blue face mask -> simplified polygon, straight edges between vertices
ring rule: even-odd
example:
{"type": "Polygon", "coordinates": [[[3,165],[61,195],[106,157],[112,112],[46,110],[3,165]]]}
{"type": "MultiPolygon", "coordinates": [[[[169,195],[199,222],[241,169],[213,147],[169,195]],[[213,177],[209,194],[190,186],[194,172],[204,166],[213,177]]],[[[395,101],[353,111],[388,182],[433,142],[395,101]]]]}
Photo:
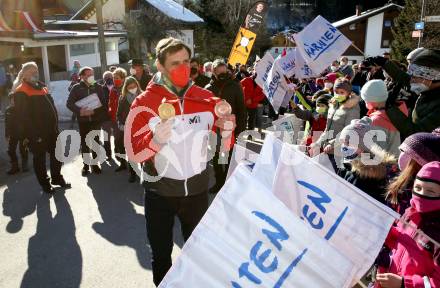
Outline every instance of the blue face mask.
{"type": "Polygon", "coordinates": [[[359,154],[357,152],[357,148],[355,148],[348,146],[344,146],[344,144],[341,148],[341,152],[344,159],[344,162],[349,163],[358,158],[359,156],[359,154]]]}

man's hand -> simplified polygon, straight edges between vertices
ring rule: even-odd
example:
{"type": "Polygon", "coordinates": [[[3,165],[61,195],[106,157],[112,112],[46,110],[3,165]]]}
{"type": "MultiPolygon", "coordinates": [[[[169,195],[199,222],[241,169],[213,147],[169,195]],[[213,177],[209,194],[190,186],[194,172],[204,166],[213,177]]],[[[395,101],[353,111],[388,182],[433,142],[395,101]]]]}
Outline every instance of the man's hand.
{"type": "Polygon", "coordinates": [[[402,283],[403,279],[401,276],[391,273],[385,273],[383,274],[377,274],[376,277],[376,281],[378,281],[381,287],[384,288],[398,288],[402,287],[402,283]]]}
{"type": "Polygon", "coordinates": [[[329,144],[325,146],[323,152],[327,154],[332,154],[334,150],[332,145],[329,144]]]}
{"type": "Polygon", "coordinates": [[[215,126],[219,128],[224,131],[233,131],[236,127],[236,118],[234,114],[232,114],[220,118],[216,121],[215,126]]]}
{"type": "Polygon", "coordinates": [[[80,116],[85,117],[92,116],[94,114],[94,110],[89,110],[86,108],[81,108],[80,112],[80,116]]]}
{"type": "Polygon", "coordinates": [[[174,120],[165,120],[167,121],[160,122],[155,128],[153,137],[153,141],[158,144],[161,145],[165,144],[170,140],[172,131],[173,121],[174,120]]]}

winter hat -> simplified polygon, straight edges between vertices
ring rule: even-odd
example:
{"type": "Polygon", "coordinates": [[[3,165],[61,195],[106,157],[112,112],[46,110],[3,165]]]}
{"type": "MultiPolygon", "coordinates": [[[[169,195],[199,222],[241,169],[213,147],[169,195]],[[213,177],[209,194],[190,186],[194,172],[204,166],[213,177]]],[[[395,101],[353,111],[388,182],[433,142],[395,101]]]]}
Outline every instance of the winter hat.
{"type": "Polygon", "coordinates": [[[92,68],[88,66],[85,66],[80,69],[78,74],[81,76],[85,73],[85,71],[89,70],[94,71],[93,68],[92,68]]]}
{"type": "Polygon", "coordinates": [[[417,48],[413,50],[407,55],[406,60],[411,63],[416,56],[425,49],[422,47],[419,48],[417,48]]]}
{"type": "Polygon", "coordinates": [[[338,78],[335,82],[334,86],[334,90],[338,89],[342,89],[350,93],[352,92],[352,86],[349,80],[348,80],[344,78],[338,78]]]}
{"type": "Polygon", "coordinates": [[[352,120],[350,124],[345,127],[341,132],[339,139],[343,142],[347,142],[351,144],[349,140],[351,135],[358,135],[358,148],[359,148],[363,151],[370,151],[370,150],[364,142],[364,138],[367,133],[372,130],[372,120],[368,117],[364,117],[361,119],[356,119],[352,120]]]}
{"type": "Polygon", "coordinates": [[[330,100],[333,96],[329,94],[325,94],[320,96],[316,99],[316,104],[323,104],[327,106],[329,106],[329,102],[330,100]]]}
{"type": "Polygon", "coordinates": [[[388,98],[388,94],[385,82],[382,80],[370,80],[362,87],[361,91],[361,95],[362,99],[366,102],[386,102],[387,98],[388,98]]]}
{"type": "Polygon", "coordinates": [[[440,162],[438,161],[435,161],[425,164],[417,174],[417,178],[423,181],[423,180],[433,182],[440,184],[440,162]]]}
{"type": "Polygon", "coordinates": [[[414,160],[421,166],[422,166],[432,161],[440,161],[440,134],[434,132],[432,133],[418,133],[408,136],[404,141],[399,148],[402,152],[408,154],[410,158],[414,160]]]}
{"type": "Polygon", "coordinates": [[[331,73],[327,74],[324,78],[324,81],[329,81],[333,83],[335,83],[335,82],[338,77],[339,76],[335,73],[331,73]]]}
{"type": "Polygon", "coordinates": [[[408,68],[408,73],[413,76],[423,78],[429,80],[440,80],[440,50],[436,49],[425,49],[418,53],[413,59],[411,63],[408,68]]]}

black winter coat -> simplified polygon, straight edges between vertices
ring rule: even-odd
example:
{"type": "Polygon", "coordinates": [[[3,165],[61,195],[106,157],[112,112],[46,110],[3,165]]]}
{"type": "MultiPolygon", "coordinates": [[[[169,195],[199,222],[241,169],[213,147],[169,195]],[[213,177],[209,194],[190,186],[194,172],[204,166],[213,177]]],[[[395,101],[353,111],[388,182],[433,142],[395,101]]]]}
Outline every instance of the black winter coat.
{"type": "Polygon", "coordinates": [[[224,81],[212,80],[205,88],[213,93],[217,97],[226,100],[230,104],[232,108],[232,112],[236,117],[236,124],[237,126],[234,132],[237,138],[241,132],[245,131],[246,127],[246,114],[247,112],[244,100],[243,89],[239,82],[237,82],[231,79],[224,81]]]}
{"type": "Polygon", "coordinates": [[[77,115],[79,122],[96,122],[100,123],[108,119],[108,107],[105,100],[104,93],[103,89],[101,85],[95,83],[94,85],[89,86],[82,81],[81,82],[73,86],[71,90],[66,104],[67,108],[77,115]],[[80,116],[80,112],[81,108],[74,103],[94,93],[96,93],[101,102],[102,106],[94,110],[94,114],[91,116],[80,116]]]}

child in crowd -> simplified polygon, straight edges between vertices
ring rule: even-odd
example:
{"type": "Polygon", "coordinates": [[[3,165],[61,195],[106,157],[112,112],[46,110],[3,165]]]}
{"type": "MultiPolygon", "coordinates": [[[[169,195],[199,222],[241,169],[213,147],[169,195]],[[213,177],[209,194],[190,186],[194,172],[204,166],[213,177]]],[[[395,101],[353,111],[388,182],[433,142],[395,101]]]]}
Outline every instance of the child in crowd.
{"type": "MultiPolygon", "coordinates": [[[[395,127],[387,116],[385,109],[386,102],[388,97],[388,93],[386,85],[383,80],[370,80],[361,88],[361,97],[364,101],[368,110],[368,114],[372,122],[373,129],[384,131],[385,139],[378,139],[377,144],[383,149],[396,157],[398,157],[400,153],[399,147],[401,142],[399,131],[395,127]]],[[[408,115],[408,111],[404,102],[401,102],[400,109],[405,115],[408,115]]]]}
{"type": "MultiPolygon", "coordinates": [[[[125,123],[129,113],[131,105],[138,95],[142,93],[142,91],[138,82],[134,77],[128,77],[125,81],[119,100],[116,117],[119,131],[123,136],[125,123]]],[[[132,166],[134,164],[130,163],[128,165],[130,173],[129,180],[130,183],[134,183],[136,180],[136,173],[132,166]]],[[[119,147],[121,146],[124,147],[124,137],[119,137],[115,140],[119,142],[114,145],[119,147]]],[[[128,162],[124,159],[120,158],[120,161],[125,163],[128,162]]]]}
{"type": "Polygon", "coordinates": [[[352,120],[359,119],[360,113],[360,109],[359,105],[360,97],[352,93],[351,85],[350,81],[344,78],[338,78],[335,83],[334,88],[334,97],[330,100],[326,126],[324,133],[319,138],[312,146],[312,155],[317,154],[322,149],[329,157],[333,163],[335,169],[342,164],[341,159],[335,160],[334,151],[340,152],[339,141],[335,141],[337,136],[342,130],[346,126],[350,124],[352,120]],[[335,143],[337,147],[335,148],[335,143]]]}
{"type": "Polygon", "coordinates": [[[440,287],[440,175],[440,162],[436,161],[425,164],[417,174],[413,187],[412,193],[411,206],[406,210],[404,215],[390,231],[385,243],[385,246],[391,250],[391,259],[384,254],[382,263],[379,264],[375,287],[388,288],[404,288],[440,287]]]}
{"type": "Polygon", "coordinates": [[[395,210],[401,214],[410,206],[411,191],[415,178],[421,167],[429,162],[436,161],[440,161],[440,129],[436,129],[433,133],[417,133],[410,136],[404,140],[400,147],[401,152],[398,160],[398,164],[401,171],[398,177],[395,178],[388,188],[388,191],[386,197],[388,202],[395,210]]]}
{"type": "Polygon", "coordinates": [[[339,169],[338,174],[347,181],[377,200],[382,203],[386,203],[385,197],[386,189],[392,178],[394,178],[398,172],[397,159],[388,152],[377,145],[376,141],[368,143],[370,137],[366,134],[374,134],[375,132],[371,118],[363,117],[365,118],[353,120],[352,123],[344,128],[341,133],[339,139],[341,143],[341,152],[344,162],[344,168],[339,169]]]}
{"type": "Polygon", "coordinates": [[[11,168],[7,172],[7,174],[12,175],[18,173],[20,170],[17,157],[16,150],[18,145],[22,162],[22,172],[28,171],[28,149],[25,144],[23,140],[20,136],[19,119],[17,119],[16,110],[14,104],[14,93],[9,94],[10,101],[10,105],[6,108],[5,113],[5,138],[8,145],[8,154],[10,158],[11,168]]]}
{"type": "Polygon", "coordinates": [[[327,119],[327,114],[330,100],[332,96],[328,94],[325,94],[318,97],[315,102],[316,104],[316,108],[313,112],[306,109],[303,109],[296,105],[295,102],[291,101],[292,112],[294,113],[297,118],[310,122],[308,126],[312,128],[306,131],[305,144],[308,148],[313,142],[313,135],[317,133],[322,132],[325,130],[327,119]]]}

